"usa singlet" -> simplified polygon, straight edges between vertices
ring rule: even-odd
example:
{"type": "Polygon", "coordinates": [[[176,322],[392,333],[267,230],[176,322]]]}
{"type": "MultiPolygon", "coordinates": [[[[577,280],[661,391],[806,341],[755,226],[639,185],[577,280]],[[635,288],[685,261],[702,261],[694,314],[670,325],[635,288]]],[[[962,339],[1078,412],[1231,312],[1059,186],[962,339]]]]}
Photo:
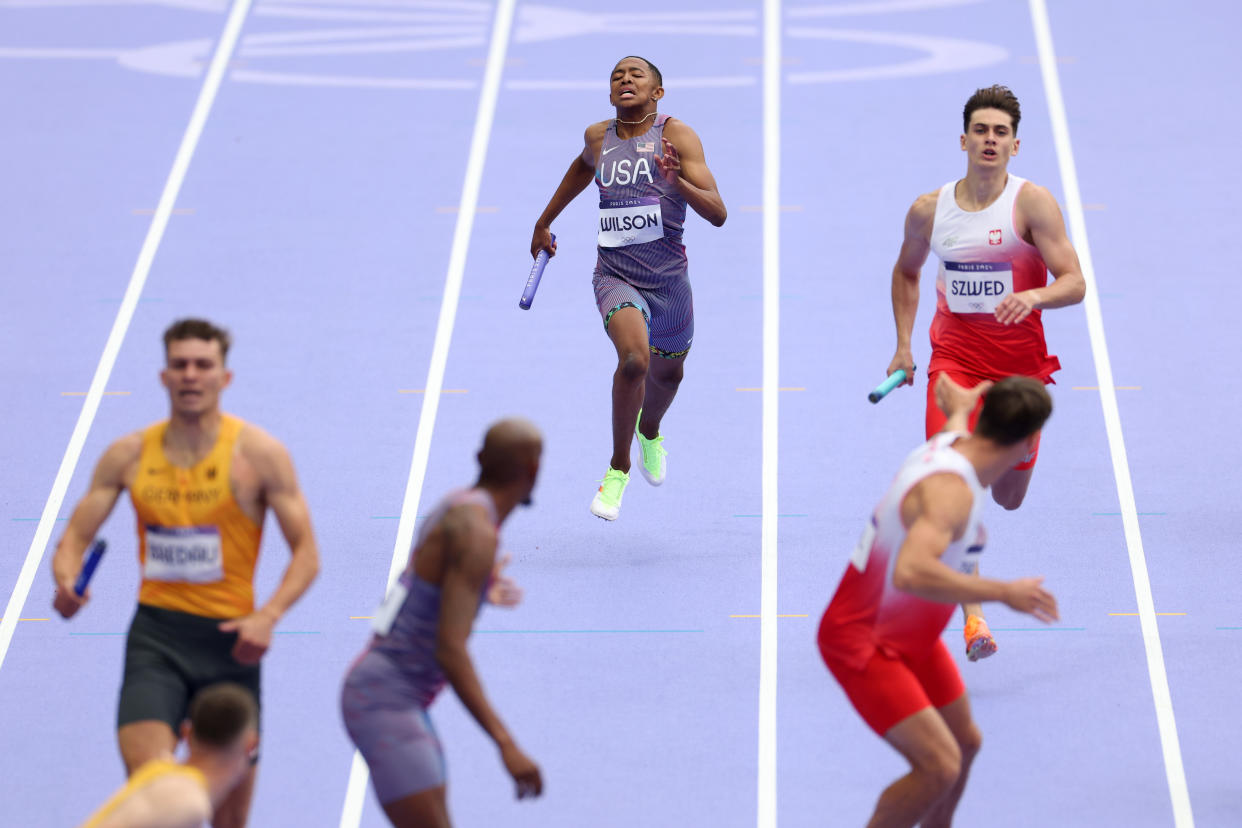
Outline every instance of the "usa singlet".
{"type": "Polygon", "coordinates": [[[662,139],[665,125],[670,116],[658,113],[647,133],[624,140],[617,135],[615,121],[609,123],[602,143],[595,176],[599,192],[598,270],[620,276],[638,288],[655,288],[686,274],[687,260],[682,236],[687,204],[674,185],[661,176],[654,159],[663,154],[662,139]]]}
{"type": "Polygon", "coordinates": [[[139,604],[213,618],[230,618],[248,615],[254,608],[253,580],[263,528],[244,513],[232,494],[230,482],[231,463],[244,421],[224,414],[216,442],[206,457],[189,469],[175,466],[167,458],[162,445],[169,423],[156,424],[145,431],[137,476],[131,488],[131,497],[136,514],[142,575],[139,604]]]}
{"type": "Polygon", "coordinates": [[[971,213],[958,207],[955,196],[956,181],[944,185],[939,192],[930,245],[940,260],[937,279],[937,308],[930,329],[932,348],[929,376],[939,371],[957,371],[995,380],[1015,373],[1051,382],[1051,374],[1061,368],[1057,358],[1048,354],[1040,311],[1035,309],[1020,323],[1002,326],[992,315],[1002,300],[1010,294],[1047,286],[1048,270],[1037,248],[1020,237],[1012,221],[1017,197],[1026,180],[1011,174],[1001,195],[985,209],[971,213]]]}

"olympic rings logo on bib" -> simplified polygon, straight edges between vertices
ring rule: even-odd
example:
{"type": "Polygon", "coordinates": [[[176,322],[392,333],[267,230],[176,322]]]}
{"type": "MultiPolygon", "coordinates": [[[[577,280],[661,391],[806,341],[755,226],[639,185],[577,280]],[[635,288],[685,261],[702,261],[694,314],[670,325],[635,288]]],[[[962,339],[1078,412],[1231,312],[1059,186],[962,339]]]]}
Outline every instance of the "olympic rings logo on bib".
{"type": "Polygon", "coordinates": [[[614,200],[601,200],[600,205],[600,226],[597,244],[601,247],[614,248],[649,242],[663,238],[662,210],[658,196],[614,200]]]}

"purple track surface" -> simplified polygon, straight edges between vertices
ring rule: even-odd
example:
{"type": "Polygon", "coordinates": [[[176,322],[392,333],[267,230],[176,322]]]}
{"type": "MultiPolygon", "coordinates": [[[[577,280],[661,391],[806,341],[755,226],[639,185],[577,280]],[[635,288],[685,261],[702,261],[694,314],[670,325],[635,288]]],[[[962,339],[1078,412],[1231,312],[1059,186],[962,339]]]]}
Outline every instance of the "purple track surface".
{"type": "MultiPolygon", "coordinates": [[[[555,6],[518,3],[464,275],[434,434],[421,505],[470,480],[478,436],[498,416],[520,412],[545,428],[547,454],[534,508],[513,515],[503,534],[526,603],[483,613],[471,648],[495,707],[545,772],[546,796],[518,804],[494,749],[449,691],[431,710],[446,749],[455,824],[523,826],[745,826],[757,823],[759,620],[760,601],[761,405],[763,313],[761,3],[694,0],[639,8],[567,0],[555,6]],[[649,56],[665,73],[665,110],[697,129],[731,214],[720,231],[693,217],[685,229],[699,318],[685,383],[665,422],[670,478],[657,490],[635,477],[615,525],[586,511],[609,454],[609,393],[614,356],[592,304],[593,193],[585,193],[556,222],[560,253],[531,313],[516,309],[533,222],[580,146],[584,126],[608,116],[606,73],[626,53],[649,56]]],[[[255,1],[147,282],[60,512],[62,524],[109,440],[165,416],[159,333],[176,316],[207,315],[235,333],[227,408],[278,435],[295,457],[324,558],[321,579],[284,620],[265,664],[264,752],[251,826],[338,826],[353,754],[336,712],[337,690],[387,578],[422,401],[432,349],[491,31],[493,3],[420,0],[255,1]]],[[[878,407],[865,402],[893,353],[889,282],[905,211],[916,196],[962,174],[960,106],[975,87],[1005,82],[1022,98],[1021,152],[1009,167],[1065,200],[1028,6],[1016,0],[784,3],[781,250],[779,613],[776,815],[782,826],[859,825],[904,762],[863,726],[818,658],[813,633],[868,511],[922,431],[924,388],[898,389],[878,407]]],[[[1219,320],[1242,299],[1232,267],[1237,222],[1228,219],[1242,176],[1233,160],[1240,10],[1231,2],[1049,2],[1050,16],[1139,516],[1190,800],[1197,826],[1238,825],[1242,793],[1226,747],[1242,740],[1236,689],[1242,678],[1236,485],[1242,450],[1232,432],[1238,345],[1219,320]]],[[[0,598],[13,591],[84,397],[103,349],[228,9],[226,0],[0,2],[0,156],[7,160],[0,214],[0,378],[10,390],[0,414],[0,598]]],[[[988,611],[1002,649],[988,662],[961,665],[986,742],[958,812],[961,826],[1161,826],[1175,824],[1138,617],[1127,549],[1083,306],[1045,314],[1049,345],[1063,363],[1030,497],[1016,514],[989,504],[985,575],[1046,575],[1064,616],[1048,629],[999,607],[988,611]]],[[[112,547],[92,583],[93,603],[69,624],[52,614],[49,545],[25,606],[0,672],[0,825],[74,825],[123,781],[113,727],[124,640],[136,590],[132,509],[124,501],[100,533],[112,547]]],[[[265,536],[258,595],[271,594],[287,554],[274,522],[265,536]]],[[[930,322],[933,265],[927,266],[917,331],[930,322]]],[[[387,824],[369,790],[361,825],[387,824]]],[[[926,335],[919,333],[914,361],[927,365],[926,335]]],[[[960,632],[945,633],[961,659],[960,632]]]]}

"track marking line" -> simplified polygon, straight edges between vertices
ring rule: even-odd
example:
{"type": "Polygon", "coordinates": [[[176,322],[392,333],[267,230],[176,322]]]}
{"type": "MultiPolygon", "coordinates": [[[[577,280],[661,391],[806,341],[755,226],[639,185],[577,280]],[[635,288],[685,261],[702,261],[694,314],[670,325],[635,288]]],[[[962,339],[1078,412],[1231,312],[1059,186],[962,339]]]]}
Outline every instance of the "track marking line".
{"type": "MultiPolygon", "coordinates": [[[[1137,612],[1111,612],[1107,615],[1118,617],[1136,617],[1141,614],[1137,612]]],[[[1154,615],[1159,616],[1186,616],[1187,612],[1155,612],[1154,615]]]]}
{"type": "MultiPolygon", "coordinates": [[[[1026,64],[1035,64],[1040,62],[1040,57],[1032,55],[1023,55],[1018,58],[1019,62],[1026,64]]],[[[1078,58],[1075,56],[1057,56],[1055,61],[1059,64],[1071,64],[1077,62],[1078,58]]]]}
{"type": "MultiPolygon", "coordinates": [[[[728,617],[736,619],[751,619],[762,618],[763,616],[759,614],[732,614],[728,617]]],[[[806,614],[778,614],[776,618],[807,618],[811,616],[806,614]]]]}
{"type": "Polygon", "coordinates": [[[1085,309],[1109,445],[1140,619],[1148,670],[1175,828],[1191,828],[1194,822],[1154,606],[1154,600],[1143,548],[1132,481],[1123,437],[1115,387],[1086,229],[1081,197],[1053,45],[1051,27],[1045,0],[1028,0],[1063,187],[1071,234],[1077,247],[1086,284],[1085,309]]]}
{"type": "MultiPolygon", "coordinates": [[[[75,397],[84,397],[89,395],[90,391],[62,391],[60,396],[75,397]]],[[[104,391],[101,396],[129,396],[133,392],[127,391],[104,391]]]]}
{"type": "MultiPolygon", "coordinates": [[[[762,66],[766,62],[764,57],[750,56],[743,59],[744,65],[757,66],[762,66]]],[[[799,65],[803,63],[803,58],[799,57],[786,57],[782,58],[782,65],[799,65]]]]}
{"type": "Polygon", "coordinates": [[[777,686],[778,524],[778,468],[780,308],[780,192],[781,158],[782,9],[780,0],[763,0],[763,164],[762,197],[763,349],[762,394],[760,646],[757,737],[757,828],[775,828],[777,821],[777,686]]]}
{"type": "MultiPolygon", "coordinates": [[[[468,389],[440,389],[438,393],[443,394],[463,394],[468,393],[468,389]]],[[[398,389],[398,393],[403,394],[422,394],[426,393],[426,389],[398,389]]]]}
{"type": "MultiPolygon", "coordinates": [[[[736,387],[734,391],[741,392],[760,392],[764,391],[764,387],[736,387]]],[[[779,387],[775,390],[785,392],[794,392],[807,391],[806,387],[779,387]]]]}
{"type": "MultiPolygon", "coordinates": [[[[19,618],[18,621],[19,623],[24,622],[47,622],[51,620],[50,618],[19,618]]],[[[1,617],[0,620],[4,620],[1,617]]]]}
{"type": "MultiPolygon", "coordinates": [[[[223,79],[226,65],[235,48],[252,0],[234,0],[204,79],[190,118],[122,300],[55,478],[36,532],[3,615],[14,619],[19,617],[44,554],[59,512],[125,337],[207,119],[223,79]]],[[[15,630],[15,621],[0,621],[0,667],[2,667],[15,630]]]]}
{"type": "MultiPolygon", "coordinates": [[[[746,518],[753,518],[762,517],[762,515],[758,513],[739,513],[732,515],[733,517],[746,518]]],[[[805,513],[781,513],[776,516],[779,517],[808,517],[809,515],[805,513]]]]}
{"type": "MultiPolygon", "coordinates": [[[[1071,390],[1082,391],[1100,391],[1100,386],[1073,386],[1071,390]]],[[[1115,386],[1115,390],[1137,391],[1142,390],[1141,386],[1115,386]]]]}
{"type": "MultiPolygon", "coordinates": [[[[434,211],[439,214],[456,214],[460,212],[460,206],[447,205],[445,206],[437,206],[434,211]]],[[[498,213],[500,208],[496,206],[480,206],[475,208],[475,212],[479,214],[493,214],[498,213]]]]}
{"type": "MultiPolygon", "coordinates": [[[[516,0],[498,0],[495,14],[463,183],[441,305],[422,403],[408,479],[386,587],[390,588],[404,567],[413,541],[417,512],[429,459],[432,437],[461,289],[482,179],[513,21],[516,0]]],[[[370,771],[359,752],[354,750],[339,828],[359,828],[370,771]]]]}
{"type": "MultiPolygon", "coordinates": [[[[196,208],[173,208],[170,215],[194,215],[196,208]]],[[[155,215],[157,208],[137,208],[131,211],[133,215],[155,215]]]]}

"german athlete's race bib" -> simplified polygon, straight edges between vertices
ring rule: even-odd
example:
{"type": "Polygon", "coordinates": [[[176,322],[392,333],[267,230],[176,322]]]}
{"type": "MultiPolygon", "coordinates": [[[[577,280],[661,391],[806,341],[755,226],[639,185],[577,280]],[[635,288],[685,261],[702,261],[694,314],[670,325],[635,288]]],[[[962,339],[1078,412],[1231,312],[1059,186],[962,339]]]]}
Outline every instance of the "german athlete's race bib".
{"type": "Polygon", "coordinates": [[[598,242],[599,247],[613,248],[649,242],[663,238],[662,211],[658,195],[638,198],[611,200],[602,200],[600,204],[600,220],[598,242]]]}
{"type": "Polygon", "coordinates": [[[155,581],[194,583],[212,583],[222,581],[224,577],[220,535],[217,527],[180,527],[146,526],[146,551],[144,567],[144,578],[155,581]]]}
{"type": "Polygon", "coordinates": [[[403,572],[401,576],[392,584],[380,606],[374,612],[371,625],[374,632],[381,636],[388,635],[408,595],[411,584],[411,578],[409,572],[403,572]]]}
{"type": "Polygon", "coordinates": [[[1013,293],[1013,278],[1011,265],[1005,262],[997,263],[963,263],[946,261],[944,278],[946,299],[950,312],[967,314],[991,314],[1005,297],[1013,293]]]}

